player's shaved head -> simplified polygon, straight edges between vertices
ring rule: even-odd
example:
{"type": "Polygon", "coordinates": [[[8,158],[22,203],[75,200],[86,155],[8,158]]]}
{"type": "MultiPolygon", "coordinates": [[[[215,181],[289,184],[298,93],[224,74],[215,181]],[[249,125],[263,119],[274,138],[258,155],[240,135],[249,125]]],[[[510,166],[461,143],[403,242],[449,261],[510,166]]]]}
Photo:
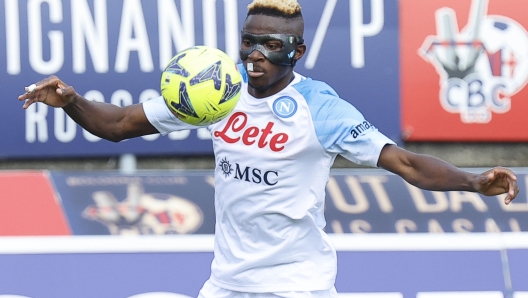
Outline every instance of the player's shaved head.
{"type": "Polygon", "coordinates": [[[301,7],[297,0],[255,0],[250,4],[248,6],[248,11],[247,16],[258,15],[264,15],[274,17],[283,18],[287,27],[289,32],[282,32],[302,36],[304,32],[304,22],[301,10],[301,7]]]}

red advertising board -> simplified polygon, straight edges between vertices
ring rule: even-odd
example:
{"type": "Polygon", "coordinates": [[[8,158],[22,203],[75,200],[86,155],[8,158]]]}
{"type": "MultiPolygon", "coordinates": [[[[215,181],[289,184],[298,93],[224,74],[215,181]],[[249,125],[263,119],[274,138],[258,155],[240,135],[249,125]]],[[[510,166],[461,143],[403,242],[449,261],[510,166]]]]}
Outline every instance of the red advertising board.
{"type": "Polygon", "coordinates": [[[404,139],[411,141],[502,141],[521,142],[528,141],[528,119],[526,115],[528,108],[528,89],[525,85],[528,81],[528,20],[526,16],[528,2],[524,0],[400,0],[401,56],[402,134],[404,139]]]}
{"type": "Polygon", "coordinates": [[[15,236],[60,235],[71,235],[70,229],[57,196],[51,185],[51,181],[45,172],[0,172],[0,236],[15,236]]]}

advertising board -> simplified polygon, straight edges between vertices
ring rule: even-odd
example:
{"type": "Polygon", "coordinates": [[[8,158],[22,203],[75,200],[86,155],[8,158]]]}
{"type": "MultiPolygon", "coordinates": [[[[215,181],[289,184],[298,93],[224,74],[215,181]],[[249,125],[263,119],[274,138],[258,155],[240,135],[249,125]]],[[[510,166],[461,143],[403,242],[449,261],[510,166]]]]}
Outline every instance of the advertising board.
{"type": "MultiPolygon", "coordinates": [[[[170,236],[137,236],[13,237],[0,237],[0,298],[94,298],[183,298],[196,297],[203,284],[209,277],[212,258],[213,235],[174,235],[170,236]]],[[[526,233],[502,234],[390,235],[384,234],[331,236],[338,251],[338,273],[335,285],[341,298],[437,298],[441,297],[460,298],[525,298],[528,293],[528,285],[525,281],[528,270],[528,237],[526,233]]]]}
{"type": "MultiPolygon", "coordinates": [[[[118,171],[87,172],[67,171],[34,172],[6,171],[0,174],[0,236],[59,235],[120,235],[213,234],[215,226],[214,201],[214,180],[212,171],[167,171],[140,171],[134,174],[123,174],[118,171]]],[[[398,176],[379,170],[333,170],[326,188],[325,214],[326,222],[325,231],[332,234],[429,233],[473,233],[528,232],[528,171],[515,168],[520,191],[516,199],[509,205],[503,204],[503,196],[486,197],[472,192],[435,192],[422,190],[410,185],[398,176]]]]}
{"type": "Polygon", "coordinates": [[[528,90],[525,86],[528,81],[528,59],[525,53],[528,49],[528,23],[524,13],[527,3],[521,0],[467,0],[463,1],[451,0],[422,1],[418,0],[402,0],[400,4],[400,16],[402,131],[403,138],[410,141],[495,141],[524,142],[528,140],[528,135],[524,128],[528,123],[525,114],[528,109],[528,90]]]}
{"type": "MultiPolygon", "coordinates": [[[[53,74],[57,75],[87,99],[123,106],[134,104],[159,96],[161,72],[174,54],[191,46],[202,44],[217,47],[227,53],[234,61],[238,61],[239,35],[250,0],[203,1],[183,0],[117,0],[113,1],[91,0],[42,0],[34,1],[0,0],[0,15],[5,21],[0,23],[0,58],[0,83],[3,96],[3,107],[0,112],[0,158],[28,158],[113,156],[128,153],[140,155],[212,154],[210,134],[204,129],[171,133],[167,136],[151,135],[121,142],[116,144],[102,140],[80,128],[60,109],[52,109],[40,103],[24,111],[16,97],[24,92],[24,87],[53,74]]],[[[307,54],[297,65],[296,70],[303,75],[328,82],[343,97],[364,113],[367,119],[387,135],[395,140],[399,139],[399,102],[398,9],[397,2],[380,0],[314,1],[300,0],[306,21],[305,40],[308,46],[307,54]]]]}
{"type": "MultiPolygon", "coordinates": [[[[325,230],[330,233],[461,233],[528,232],[528,197],[526,193],[528,182],[528,172],[521,169],[515,169],[520,190],[518,197],[509,205],[503,204],[503,196],[487,197],[471,192],[434,192],[421,190],[407,183],[398,176],[385,171],[364,169],[360,170],[333,170],[326,188],[325,216],[327,223],[325,230]]],[[[189,233],[210,234],[214,232],[214,180],[212,171],[156,171],[125,175],[115,172],[91,172],[51,171],[50,176],[57,193],[61,198],[64,214],[74,235],[143,234],[185,234],[189,233]]]]}

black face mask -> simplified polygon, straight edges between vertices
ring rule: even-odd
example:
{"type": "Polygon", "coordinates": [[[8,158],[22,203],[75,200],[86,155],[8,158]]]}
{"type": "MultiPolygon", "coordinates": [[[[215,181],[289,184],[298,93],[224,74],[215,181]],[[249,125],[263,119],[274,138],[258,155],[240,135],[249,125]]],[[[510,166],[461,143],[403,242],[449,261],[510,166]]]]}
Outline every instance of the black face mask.
{"type": "Polygon", "coordinates": [[[258,35],[249,33],[242,31],[241,36],[242,40],[248,40],[252,45],[248,50],[240,50],[240,58],[245,61],[251,53],[256,50],[260,52],[272,63],[278,65],[294,66],[296,62],[295,58],[296,46],[304,43],[303,37],[294,35],[282,34],[260,34],[258,35]],[[281,41],[282,47],[280,51],[271,51],[266,49],[264,44],[269,41],[281,41]]]}

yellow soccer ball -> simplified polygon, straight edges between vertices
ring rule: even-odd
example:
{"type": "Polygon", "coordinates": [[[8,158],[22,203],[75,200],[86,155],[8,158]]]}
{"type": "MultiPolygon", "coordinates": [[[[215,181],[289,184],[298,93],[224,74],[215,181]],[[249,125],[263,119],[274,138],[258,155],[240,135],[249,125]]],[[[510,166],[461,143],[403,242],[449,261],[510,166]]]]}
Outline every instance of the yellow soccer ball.
{"type": "Polygon", "coordinates": [[[236,105],[241,94],[242,77],[233,60],[224,52],[216,48],[205,46],[194,46],[179,53],[170,60],[161,77],[161,93],[171,111],[184,122],[194,125],[203,126],[215,123],[229,115],[236,105]]]}

